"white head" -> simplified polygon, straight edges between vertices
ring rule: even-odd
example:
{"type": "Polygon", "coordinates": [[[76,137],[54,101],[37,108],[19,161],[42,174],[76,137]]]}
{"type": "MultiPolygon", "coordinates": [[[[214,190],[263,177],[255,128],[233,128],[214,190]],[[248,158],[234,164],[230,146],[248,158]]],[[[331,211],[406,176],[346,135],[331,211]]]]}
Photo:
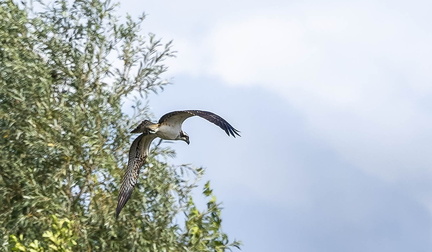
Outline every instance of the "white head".
{"type": "Polygon", "coordinates": [[[176,140],[180,140],[184,141],[188,144],[190,144],[189,137],[185,132],[181,131],[180,130],[180,134],[177,136],[176,140]]]}

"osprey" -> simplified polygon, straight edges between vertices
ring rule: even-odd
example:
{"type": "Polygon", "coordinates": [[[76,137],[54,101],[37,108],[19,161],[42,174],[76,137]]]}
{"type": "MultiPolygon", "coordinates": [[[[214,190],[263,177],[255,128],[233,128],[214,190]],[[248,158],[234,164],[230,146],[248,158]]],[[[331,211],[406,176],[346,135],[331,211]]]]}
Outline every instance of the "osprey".
{"type": "Polygon", "coordinates": [[[132,144],[129,153],[129,159],[126,171],[123,177],[118,198],[118,202],[116,210],[116,218],[131,196],[133,190],[138,178],[140,168],[143,166],[149,153],[149,148],[152,141],[158,137],[165,140],[180,140],[184,141],[188,144],[190,143],[188,135],[182,131],[182,123],[188,118],[194,116],[199,116],[215,124],[225,131],[228,136],[240,136],[238,131],[225,120],[221,117],[211,112],[198,110],[187,110],[183,111],[176,111],[168,113],[161,117],[158,123],[153,123],[145,119],[138,127],[131,131],[131,133],[143,133],[135,139],[132,144]]]}

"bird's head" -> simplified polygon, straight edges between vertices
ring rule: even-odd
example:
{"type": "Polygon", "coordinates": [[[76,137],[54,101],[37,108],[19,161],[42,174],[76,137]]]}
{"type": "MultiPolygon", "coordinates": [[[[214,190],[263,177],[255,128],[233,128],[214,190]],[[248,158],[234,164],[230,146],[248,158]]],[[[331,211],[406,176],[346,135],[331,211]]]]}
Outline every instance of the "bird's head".
{"type": "Polygon", "coordinates": [[[177,136],[177,140],[181,140],[185,141],[188,145],[190,144],[189,137],[185,132],[181,131],[180,132],[180,133],[178,137],[177,136]]]}

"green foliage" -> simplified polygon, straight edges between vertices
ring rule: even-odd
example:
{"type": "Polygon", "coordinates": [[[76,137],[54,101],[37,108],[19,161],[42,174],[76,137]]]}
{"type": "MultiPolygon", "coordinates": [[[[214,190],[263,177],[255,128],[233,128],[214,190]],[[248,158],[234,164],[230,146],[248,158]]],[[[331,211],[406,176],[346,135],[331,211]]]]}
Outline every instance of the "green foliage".
{"type": "Polygon", "coordinates": [[[210,187],[210,182],[206,182],[203,193],[208,199],[206,211],[201,211],[196,207],[191,197],[188,203],[186,226],[187,231],[186,240],[187,244],[191,245],[197,251],[205,251],[209,248],[213,248],[214,251],[224,251],[232,246],[240,248],[240,243],[236,241],[230,243],[226,234],[220,232],[222,219],[221,218],[221,207],[217,204],[216,199],[210,187]]]}
{"type": "Polygon", "coordinates": [[[156,143],[146,166],[150,170],[146,179],[142,178],[131,199],[123,210],[118,221],[113,218],[120,180],[127,162],[127,153],[130,145],[129,130],[148,115],[146,103],[142,103],[148,93],[161,91],[167,83],[160,76],[167,70],[163,60],[174,55],[170,43],[164,44],[152,34],[142,35],[141,26],[144,16],[135,20],[130,17],[123,18],[115,16],[116,6],[107,1],[91,0],[56,0],[48,5],[40,1],[31,1],[31,5],[19,4],[9,0],[0,0],[0,246],[0,250],[39,251],[149,251],[223,251],[239,243],[229,243],[227,236],[220,229],[220,209],[207,184],[204,194],[210,197],[207,210],[200,212],[192,201],[191,192],[204,171],[188,166],[175,167],[166,162],[174,155],[173,151],[156,143]],[[132,101],[133,115],[125,113],[125,101],[132,101]],[[186,213],[185,226],[181,224],[181,213],[186,213]]]}
{"type": "Polygon", "coordinates": [[[73,247],[77,245],[76,241],[77,237],[75,237],[72,229],[74,222],[69,220],[66,218],[59,220],[54,214],[52,217],[53,222],[51,230],[45,231],[43,234],[44,242],[39,242],[39,240],[35,240],[27,246],[22,243],[24,239],[22,233],[19,238],[14,235],[10,235],[11,242],[13,246],[12,249],[14,251],[26,251],[33,252],[54,251],[69,252],[73,251],[73,247]]]}

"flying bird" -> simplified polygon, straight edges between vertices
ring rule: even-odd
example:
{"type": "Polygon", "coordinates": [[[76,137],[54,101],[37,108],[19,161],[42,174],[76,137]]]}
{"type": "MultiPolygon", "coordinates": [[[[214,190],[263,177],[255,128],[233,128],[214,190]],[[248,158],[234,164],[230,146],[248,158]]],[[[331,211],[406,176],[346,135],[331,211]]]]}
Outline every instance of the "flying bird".
{"type": "Polygon", "coordinates": [[[127,168],[121,183],[116,211],[116,218],[118,218],[120,212],[130,198],[132,194],[134,187],[138,180],[140,168],[144,165],[149,152],[150,145],[153,140],[158,137],[165,140],[180,140],[184,141],[188,144],[190,144],[189,137],[182,129],[182,125],[185,120],[190,117],[197,116],[201,117],[215,124],[225,131],[228,136],[240,136],[239,131],[232,126],[223,118],[211,112],[198,110],[186,110],[182,111],[176,111],[165,114],[160,119],[158,123],[153,123],[147,120],[145,120],[138,125],[131,133],[143,133],[134,140],[129,151],[129,158],[127,168]]]}

